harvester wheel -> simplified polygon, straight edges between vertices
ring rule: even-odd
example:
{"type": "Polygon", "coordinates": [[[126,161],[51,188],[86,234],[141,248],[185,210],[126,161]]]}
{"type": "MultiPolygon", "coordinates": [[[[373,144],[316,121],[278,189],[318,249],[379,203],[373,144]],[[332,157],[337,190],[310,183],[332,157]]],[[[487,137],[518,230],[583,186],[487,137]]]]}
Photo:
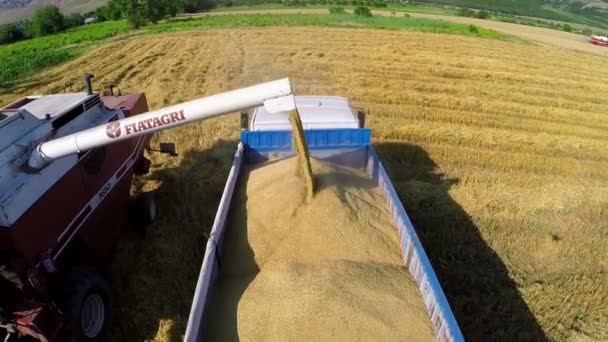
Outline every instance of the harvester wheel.
{"type": "Polygon", "coordinates": [[[135,199],[132,204],[131,209],[130,215],[132,224],[139,229],[142,229],[154,222],[156,218],[157,214],[157,210],[155,197],[153,192],[141,192],[135,199]]]}
{"type": "Polygon", "coordinates": [[[111,324],[112,295],[110,285],[106,278],[94,270],[86,269],[79,269],[72,272],[68,278],[66,286],[66,298],[63,310],[64,310],[65,326],[66,339],[71,342],[95,342],[104,340],[111,324]]]}

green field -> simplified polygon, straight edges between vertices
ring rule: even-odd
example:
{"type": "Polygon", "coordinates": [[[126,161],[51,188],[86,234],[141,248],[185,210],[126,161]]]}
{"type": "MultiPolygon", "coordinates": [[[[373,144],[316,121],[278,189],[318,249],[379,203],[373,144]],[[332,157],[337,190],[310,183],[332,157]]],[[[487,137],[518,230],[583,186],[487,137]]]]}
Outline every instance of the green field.
{"type": "Polygon", "coordinates": [[[117,22],[107,22],[79,27],[59,34],[27,40],[8,45],[0,46],[0,88],[8,85],[14,81],[38,71],[43,68],[61,63],[82,53],[86,47],[93,42],[109,38],[129,30],[125,22],[119,21],[117,22]]]}
{"type": "Polygon", "coordinates": [[[278,26],[313,26],[328,27],[361,28],[416,31],[423,32],[466,35],[498,39],[503,37],[499,32],[477,27],[473,29],[468,25],[450,23],[446,21],[432,19],[377,16],[369,18],[353,16],[349,14],[333,15],[293,14],[260,14],[258,15],[232,15],[212,16],[199,18],[174,20],[163,24],[147,27],[146,32],[160,32],[201,27],[255,27],[278,26]]]}
{"type": "MultiPolygon", "coordinates": [[[[308,26],[385,29],[466,35],[500,39],[502,35],[496,31],[438,20],[415,18],[391,17],[380,17],[364,18],[347,14],[339,15],[311,15],[287,14],[285,15],[241,15],[213,16],[197,18],[174,20],[168,22],[150,26],[138,31],[139,34],[183,30],[198,27],[256,27],[279,26],[308,26]]],[[[94,42],[115,36],[128,31],[129,27],[126,22],[118,21],[85,26],[69,31],[60,34],[28,40],[9,45],[0,46],[0,87],[7,87],[13,82],[32,74],[43,68],[59,64],[80,54],[94,42]]]]}
{"type": "MultiPolygon", "coordinates": [[[[421,13],[445,15],[454,15],[456,9],[448,6],[424,5],[405,4],[401,5],[397,4],[388,4],[387,7],[378,8],[370,7],[373,10],[383,10],[399,12],[421,13]]],[[[224,6],[221,6],[214,10],[214,12],[237,11],[241,10],[262,9],[275,9],[298,8],[319,9],[323,9],[332,6],[331,4],[310,4],[303,6],[288,6],[274,3],[272,4],[241,5],[228,7],[224,6]]],[[[348,9],[353,9],[357,6],[347,5],[336,5],[348,9]]]]}

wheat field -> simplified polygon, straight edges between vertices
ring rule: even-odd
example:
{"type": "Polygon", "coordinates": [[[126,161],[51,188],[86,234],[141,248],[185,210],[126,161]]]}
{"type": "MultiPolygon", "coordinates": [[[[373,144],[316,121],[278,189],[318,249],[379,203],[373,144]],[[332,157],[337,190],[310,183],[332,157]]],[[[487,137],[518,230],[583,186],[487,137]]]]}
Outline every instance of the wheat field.
{"type": "MultiPolygon", "coordinates": [[[[465,336],[472,341],[503,340],[608,340],[608,112],[607,58],[548,46],[458,36],[394,31],[289,27],[283,28],[215,29],[122,38],[102,45],[80,58],[43,72],[0,96],[0,104],[24,94],[61,92],[72,82],[76,91],[83,72],[95,73],[97,86],[111,81],[123,92],[145,92],[151,109],[245,85],[289,76],[298,94],[344,95],[368,112],[367,124],[373,131],[374,142],[419,233],[465,336]]],[[[135,189],[156,189],[161,215],[143,240],[127,236],[112,266],[117,308],[112,340],[178,341],[183,333],[206,241],[239,135],[238,114],[162,132],[153,141],[176,141],[181,156],[174,158],[152,155],[153,171],[135,184],[135,189]]]]}

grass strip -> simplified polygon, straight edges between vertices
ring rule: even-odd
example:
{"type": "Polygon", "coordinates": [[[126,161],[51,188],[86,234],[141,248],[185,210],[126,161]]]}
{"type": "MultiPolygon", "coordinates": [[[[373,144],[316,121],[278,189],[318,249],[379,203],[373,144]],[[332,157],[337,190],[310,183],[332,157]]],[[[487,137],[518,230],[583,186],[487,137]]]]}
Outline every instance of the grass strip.
{"type": "Polygon", "coordinates": [[[500,39],[504,37],[501,33],[493,30],[467,25],[447,22],[442,20],[410,17],[395,17],[377,16],[368,18],[348,14],[330,15],[304,14],[252,14],[248,15],[222,15],[183,19],[175,19],[168,22],[146,28],[147,31],[156,33],[161,32],[195,28],[200,27],[255,27],[278,26],[310,26],[356,28],[362,28],[415,31],[433,33],[455,34],[487,38],[500,39]]]}

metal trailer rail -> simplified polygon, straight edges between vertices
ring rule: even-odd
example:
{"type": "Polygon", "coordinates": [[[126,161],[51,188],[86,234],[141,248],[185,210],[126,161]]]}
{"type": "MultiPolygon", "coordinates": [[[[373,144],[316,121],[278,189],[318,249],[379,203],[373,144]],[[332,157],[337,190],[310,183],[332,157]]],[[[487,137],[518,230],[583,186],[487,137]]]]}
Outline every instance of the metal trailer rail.
{"type": "MultiPolygon", "coordinates": [[[[312,157],[325,159],[337,164],[366,169],[367,173],[378,185],[384,194],[400,239],[400,245],[403,261],[417,283],[438,341],[465,341],[430,262],[410,220],[380,160],[371,143],[371,132],[368,128],[355,129],[313,130],[305,131],[306,138],[312,157]]],[[[291,131],[242,131],[241,138],[224,190],[207,244],[205,253],[195,292],[185,335],[185,342],[201,341],[205,316],[212,314],[206,311],[215,284],[219,276],[219,258],[222,254],[222,246],[225,229],[225,225],[234,191],[243,163],[254,163],[287,156],[293,154],[291,147],[291,131]]]]}

